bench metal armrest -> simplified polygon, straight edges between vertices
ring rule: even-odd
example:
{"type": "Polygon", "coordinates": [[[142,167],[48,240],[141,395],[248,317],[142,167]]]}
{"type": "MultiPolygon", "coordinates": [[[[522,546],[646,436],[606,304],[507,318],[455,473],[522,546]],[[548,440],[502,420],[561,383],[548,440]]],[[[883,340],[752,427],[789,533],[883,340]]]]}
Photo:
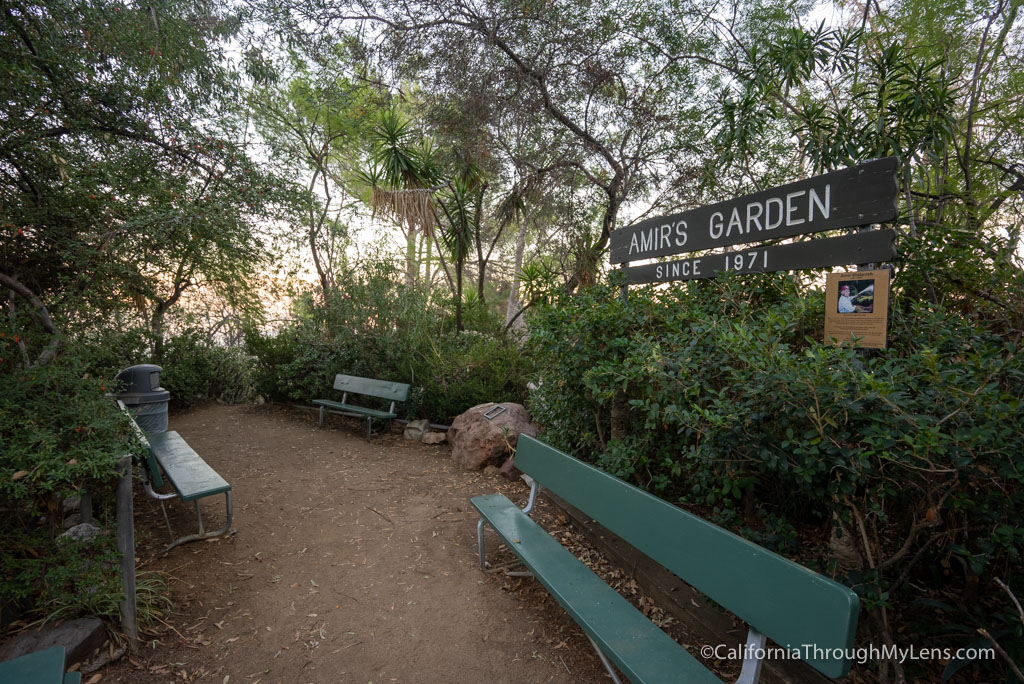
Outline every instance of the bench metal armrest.
{"type": "MultiPolygon", "coordinates": [[[[541,488],[538,482],[528,475],[524,474],[521,477],[530,487],[529,497],[526,506],[521,509],[526,515],[530,514],[536,502],[538,494],[541,488]]],[[[478,554],[480,567],[483,572],[486,572],[484,529],[485,521],[483,517],[478,520],[477,530],[478,554]]],[[[529,576],[533,574],[528,572],[522,573],[515,573],[509,572],[510,575],[514,574],[519,575],[529,576]]]]}
{"type": "Polygon", "coordinates": [[[527,504],[522,510],[528,515],[530,514],[536,502],[537,496],[541,488],[539,484],[531,476],[524,474],[520,477],[526,484],[530,486],[530,492],[527,504]]]}

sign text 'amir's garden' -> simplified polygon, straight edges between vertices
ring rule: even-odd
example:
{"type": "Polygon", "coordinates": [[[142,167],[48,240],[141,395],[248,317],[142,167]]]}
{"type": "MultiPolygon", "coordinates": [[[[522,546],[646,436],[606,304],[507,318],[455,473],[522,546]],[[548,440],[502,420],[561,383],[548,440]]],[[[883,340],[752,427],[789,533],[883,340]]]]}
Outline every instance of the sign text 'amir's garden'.
{"type": "MultiPolygon", "coordinates": [[[[610,262],[619,264],[665,256],[890,221],[896,217],[896,157],[887,157],[819,176],[673,215],[651,219],[614,232],[611,237],[610,262]]],[[[755,272],[790,270],[886,260],[893,256],[893,231],[873,231],[855,235],[717,254],[671,262],[628,268],[628,281],[632,284],[713,277],[718,273],[730,271],[755,272]]]]}

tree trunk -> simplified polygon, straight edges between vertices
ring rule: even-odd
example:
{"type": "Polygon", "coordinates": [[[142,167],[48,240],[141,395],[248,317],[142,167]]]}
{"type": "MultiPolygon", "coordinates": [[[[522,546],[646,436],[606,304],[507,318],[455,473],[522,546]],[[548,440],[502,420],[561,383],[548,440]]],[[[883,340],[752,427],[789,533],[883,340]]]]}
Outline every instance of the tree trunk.
{"type": "Polygon", "coordinates": [[[313,230],[311,229],[309,235],[309,242],[311,253],[316,271],[321,285],[323,299],[326,305],[329,299],[330,289],[330,281],[322,260],[319,250],[316,244],[316,238],[320,228],[313,230]]]}
{"type": "Polygon", "coordinates": [[[424,233],[423,238],[425,251],[424,266],[425,271],[424,278],[424,282],[429,290],[432,283],[433,272],[434,272],[432,261],[433,257],[432,252],[432,240],[424,233]]]}
{"type": "Polygon", "coordinates": [[[464,254],[456,262],[456,325],[458,333],[463,331],[462,315],[463,273],[463,267],[465,259],[464,254]]]}
{"type": "Polygon", "coordinates": [[[160,302],[154,309],[150,324],[150,331],[153,348],[153,363],[160,365],[163,359],[164,347],[163,329],[164,323],[164,315],[166,310],[164,302],[160,302]]]}
{"type": "Polygon", "coordinates": [[[405,284],[411,288],[416,284],[418,274],[417,251],[417,232],[415,226],[409,225],[406,234],[407,243],[406,256],[407,261],[406,268],[405,284]]]}
{"type": "Polygon", "coordinates": [[[519,232],[517,237],[513,270],[513,277],[507,305],[505,326],[507,328],[522,306],[522,302],[519,298],[519,289],[521,285],[521,281],[519,276],[522,268],[525,249],[527,226],[526,222],[521,221],[519,227],[519,232]]]}

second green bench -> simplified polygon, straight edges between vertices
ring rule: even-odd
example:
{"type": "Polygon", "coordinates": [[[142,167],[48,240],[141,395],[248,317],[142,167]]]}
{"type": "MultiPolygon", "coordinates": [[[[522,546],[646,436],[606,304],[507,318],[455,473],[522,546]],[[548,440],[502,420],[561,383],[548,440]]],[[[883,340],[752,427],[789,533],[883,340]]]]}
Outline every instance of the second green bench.
{"type": "Polygon", "coordinates": [[[147,456],[143,465],[143,481],[145,490],[150,497],[159,500],[172,541],[167,550],[188,542],[197,541],[232,533],[232,496],[230,484],[193,450],[176,431],[144,433],[120,400],[118,406],[128,414],[138,437],[147,448],[147,456]],[[164,502],[176,498],[184,502],[192,502],[198,522],[198,533],[175,538],[164,502]],[[223,527],[214,531],[206,532],[199,506],[200,499],[219,494],[225,495],[226,521],[223,527]],[[159,493],[154,489],[163,487],[165,478],[174,490],[169,493],[159,493]]]}
{"type": "Polygon", "coordinates": [[[366,417],[367,441],[372,435],[372,421],[376,419],[389,421],[398,417],[395,411],[396,403],[407,401],[410,388],[409,384],[338,374],[335,379],[334,389],[343,392],[341,401],[325,399],[315,399],[312,403],[319,406],[319,425],[323,426],[324,412],[329,408],[332,412],[355,417],[366,417]],[[390,401],[390,408],[386,411],[351,404],[348,400],[349,394],[373,397],[390,401]]]}

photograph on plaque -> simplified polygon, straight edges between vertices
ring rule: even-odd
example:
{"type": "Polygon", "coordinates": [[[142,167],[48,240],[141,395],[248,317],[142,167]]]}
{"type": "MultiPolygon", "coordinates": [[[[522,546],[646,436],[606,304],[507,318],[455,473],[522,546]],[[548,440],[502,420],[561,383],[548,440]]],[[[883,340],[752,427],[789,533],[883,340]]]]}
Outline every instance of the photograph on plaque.
{"type": "Polygon", "coordinates": [[[856,313],[873,313],[873,302],[874,280],[839,280],[839,292],[837,306],[837,313],[841,314],[856,313]]]}
{"type": "Polygon", "coordinates": [[[840,344],[848,344],[860,348],[885,348],[887,344],[888,301],[890,272],[887,270],[829,273],[826,283],[825,340],[840,344]]]}

